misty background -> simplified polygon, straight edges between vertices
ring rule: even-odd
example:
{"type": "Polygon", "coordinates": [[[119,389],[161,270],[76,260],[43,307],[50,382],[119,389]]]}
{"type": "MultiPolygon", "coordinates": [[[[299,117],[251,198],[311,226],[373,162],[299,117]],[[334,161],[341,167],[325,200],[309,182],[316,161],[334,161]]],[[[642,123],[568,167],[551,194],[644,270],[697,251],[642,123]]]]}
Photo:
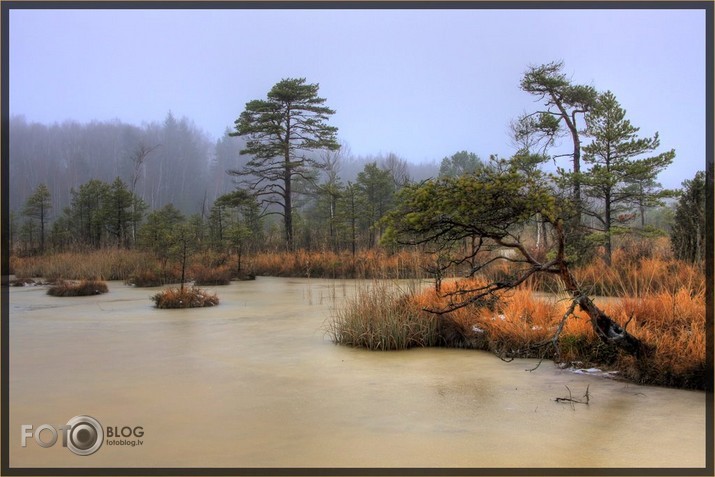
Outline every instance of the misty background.
{"type": "Polygon", "coordinates": [[[136,192],[152,209],[171,203],[186,213],[201,212],[218,196],[236,187],[226,170],[240,168],[248,159],[239,155],[243,140],[226,136],[248,100],[261,99],[281,78],[302,77],[321,86],[319,94],[336,113],[330,120],[345,147],[340,174],[344,181],[353,180],[366,163],[398,159],[406,163],[410,178],[418,180],[437,175],[441,159],[466,149],[485,160],[494,153],[507,158],[516,151],[509,139],[508,124],[521,113],[539,108],[534,98],[519,89],[519,80],[528,66],[562,59],[573,82],[613,91],[642,137],[659,132],[663,150],[676,149],[675,163],[658,178],[665,187],[676,188],[705,166],[705,15],[702,10],[645,9],[561,10],[542,9],[380,10],[144,10],[88,9],[76,10],[12,8],[9,13],[10,209],[19,209],[38,184],[46,183],[52,194],[53,213],[59,214],[70,201],[70,190],[94,178],[109,182],[118,176],[129,184],[133,168],[132,158],[140,144],[157,147],[147,157],[136,192]]]}

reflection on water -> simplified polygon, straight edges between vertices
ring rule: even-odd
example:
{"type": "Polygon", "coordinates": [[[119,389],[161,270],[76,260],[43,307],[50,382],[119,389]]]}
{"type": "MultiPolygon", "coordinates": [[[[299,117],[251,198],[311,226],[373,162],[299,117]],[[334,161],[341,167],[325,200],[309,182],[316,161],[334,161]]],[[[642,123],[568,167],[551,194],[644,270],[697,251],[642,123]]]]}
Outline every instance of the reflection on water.
{"type": "Polygon", "coordinates": [[[393,467],[703,467],[705,457],[705,393],[641,386],[559,370],[547,362],[532,373],[533,360],[518,360],[506,363],[485,352],[423,348],[404,352],[373,352],[334,346],[323,333],[330,308],[355,291],[356,281],[261,278],[214,289],[222,300],[218,307],[195,310],[156,310],[151,303],[152,289],[138,289],[110,281],[110,293],[97,297],[59,298],[46,296],[44,287],[14,288],[10,290],[10,466],[138,467],[393,467]],[[78,414],[94,416],[105,426],[143,426],[144,434],[141,446],[104,446],[93,455],[80,457],[59,445],[43,449],[32,440],[20,447],[21,424],[60,426],[78,414]],[[579,397],[589,384],[590,405],[557,404],[554,398],[567,396],[566,384],[579,397]]]}

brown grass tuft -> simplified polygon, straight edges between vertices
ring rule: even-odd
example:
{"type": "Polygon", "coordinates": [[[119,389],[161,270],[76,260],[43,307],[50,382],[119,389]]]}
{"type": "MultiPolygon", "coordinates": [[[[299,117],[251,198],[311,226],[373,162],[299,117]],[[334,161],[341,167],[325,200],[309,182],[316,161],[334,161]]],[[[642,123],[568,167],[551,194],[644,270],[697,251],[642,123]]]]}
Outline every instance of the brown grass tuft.
{"type": "Polygon", "coordinates": [[[60,281],[55,285],[49,288],[47,292],[48,295],[59,297],[80,296],[89,296],[101,294],[108,292],[108,288],[105,282],[96,280],[83,280],[78,282],[68,281],[60,281]]]}
{"type": "Polygon", "coordinates": [[[180,270],[173,268],[167,268],[163,270],[156,268],[148,268],[146,269],[141,269],[130,276],[126,281],[127,284],[139,287],[155,287],[170,284],[180,283],[181,277],[180,270]]]}
{"type": "Polygon", "coordinates": [[[188,273],[194,280],[196,285],[206,286],[225,285],[230,284],[233,272],[233,271],[228,265],[224,265],[215,267],[208,267],[202,264],[194,264],[190,269],[188,273]]]}
{"type": "Polygon", "coordinates": [[[298,250],[294,252],[260,253],[246,259],[247,267],[255,275],[290,277],[354,278],[361,279],[421,278],[426,276],[423,266],[427,264],[427,258],[424,254],[417,251],[402,251],[390,254],[383,250],[364,250],[353,256],[347,252],[337,253],[329,251],[312,251],[298,250]]]}
{"type": "Polygon", "coordinates": [[[372,350],[400,350],[414,347],[435,346],[439,341],[438,324],[432,317],[425,314],[413,304],[414,289],[406,292],[389,283],[375,282],[369,286],[359,290],[355,297],[349,300],[347,305],[337,310],[333,320],[329,323],[327,333],[335,343],[356,347],[362,347],[372,350]]]}
{"type": "Polygon", "coordinates": [[[189,308],[208,307],[218,305],[219,301],[217,296],[199,288],[195,287],[184,287],[183,289],[179,288],[169,288],[153,296],[152,299],[155,303],[157,308],[164,309],[189,308]]]}
{"type": "Polygon", "coordinates": [[[12,257],[14,275],[26,277],[42,277],[50,281],[61,279],[67,279],[80,280],[84,279],[107,280],[126,280],[137,270],[145,268],[147,263],[155,262],[150,255],[140,252],[121,249],[104,249],[85,253],[66,252],[48,255],[29,257],[12,257]]]}

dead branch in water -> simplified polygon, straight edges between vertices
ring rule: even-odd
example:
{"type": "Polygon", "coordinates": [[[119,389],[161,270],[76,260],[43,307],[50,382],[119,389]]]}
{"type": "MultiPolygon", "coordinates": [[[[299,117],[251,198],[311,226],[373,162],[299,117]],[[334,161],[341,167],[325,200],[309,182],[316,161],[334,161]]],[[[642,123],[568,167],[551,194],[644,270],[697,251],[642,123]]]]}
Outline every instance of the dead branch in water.
{"type": "Polygon", "coordinates": [[[558,403],[566,402],[570,403],[571,407],[575,410],[575,403],[588,405],[590,400],[589,386],[588,384],[585,393],[581,399],[574,399],[572,393],[570,389],[567,385],[564,385],[569,393],[569,398],[564,397],[560,397],[554,398],[555,402],[560,402],[558,403]]]}

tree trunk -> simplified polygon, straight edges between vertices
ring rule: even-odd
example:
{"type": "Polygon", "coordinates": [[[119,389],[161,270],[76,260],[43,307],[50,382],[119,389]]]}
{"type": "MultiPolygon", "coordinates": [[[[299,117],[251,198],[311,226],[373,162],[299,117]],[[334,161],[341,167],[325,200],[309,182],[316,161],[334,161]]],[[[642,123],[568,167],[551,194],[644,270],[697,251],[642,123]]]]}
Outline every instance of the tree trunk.
{"type": "Polygon", "coordinates": [[[40,204],[40,252],[44,254],[45,246],[45,209],[44,204],[40,204]]]}
{"type": "Polygon", "coordinates": [[[293,241],[292,218],[291,181],[290,170],[286,169],[284,180],[285,191],[284,204],[284,223],[286,247],[289,251],[293,251],[293,241]]]}
{"type": "Polygon", "coordinates": [[[292,169],[290,161],[291,119],[290,107],[288,107],[286,125],[286,133],[284,143],[284,175],[283,179],[284,183],[284,223],[286,244],[288,251],[293,251],[292,210],[292,186],[291,182],[292,178],[292,169]]]}
{"type": "Polygon", "coordinates": [[[614,345],[628,353],[637,357],[641,357],[648,354],[649,350],[647,346],[615,322],[594,304],[591,299],[584,295],[580,295],[574,298],[582,310],[589,315],[593,329],[602,341],[614,345]]]}
{"type": "Polygon", "coordinates": [[[605,257],[606,264],[611,267],[612,259],[612,237],[611,233],[612,225],[612,216],[611,203],[610,199],[611,199],[610,193],[607,192],[605,195],[605,219],[606,223],[605,228],[606,228],[605,257]]]}
{"type": "Polygon", "coordinates": [[[559,236],[559,248],[558,255],[560,259],[558,264],[559,270],[559,275],[564,282],[566,290],[570,293],[574,302],[578,304],[581,310],[587,313],[594,331],[602,342],[615,346],[630,354],[640,358],[651,353],[653,349],[629,333],[594,304],[592,300],[582,292],[575,278],[572,274],[565,259],[565,243],[562,224],[558,224],[556,228],[559,236]]]}
{"type": "Polygon", "coordinates": [[[180,289],[183,294],[184,287],[185,277],[186,264],[188,252],[186,243],[182,243],[182,253],[181,278],[180,289]]]}

